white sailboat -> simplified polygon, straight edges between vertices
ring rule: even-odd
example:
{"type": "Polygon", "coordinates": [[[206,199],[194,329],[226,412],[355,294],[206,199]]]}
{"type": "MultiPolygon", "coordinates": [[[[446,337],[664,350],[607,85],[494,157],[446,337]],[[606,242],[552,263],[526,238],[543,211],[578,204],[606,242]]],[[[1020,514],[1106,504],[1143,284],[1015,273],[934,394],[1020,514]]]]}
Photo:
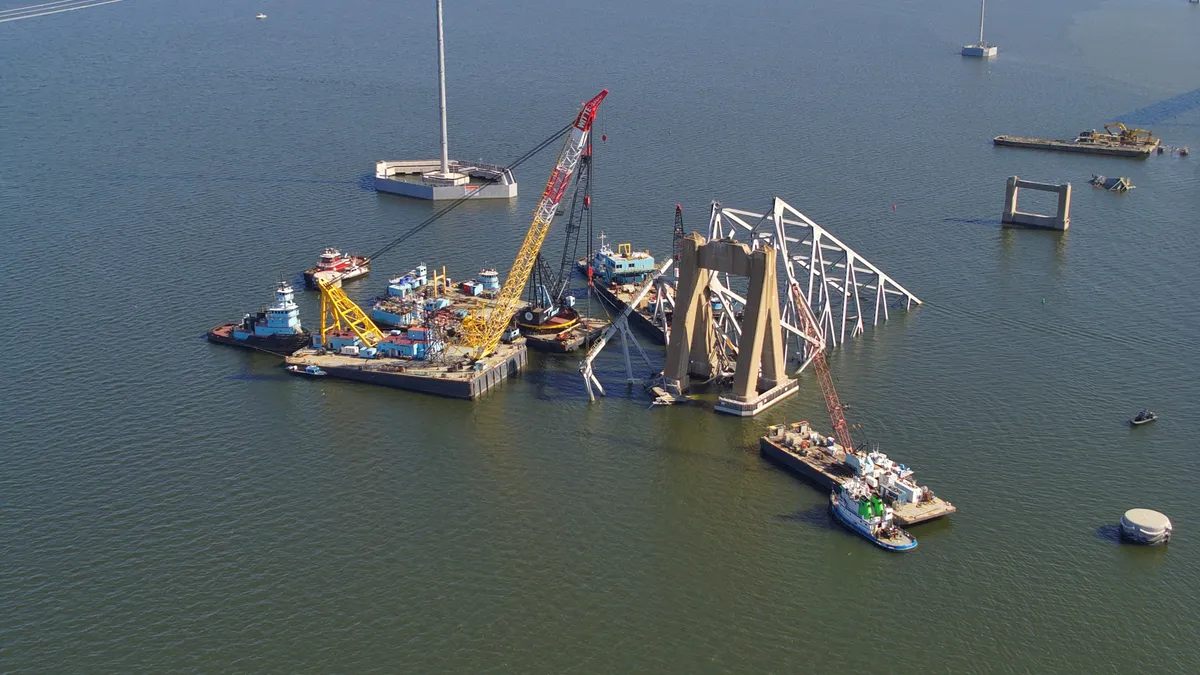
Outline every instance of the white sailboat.
{"type": "Polygon", "coordinates": [[[997,53],[997,47],[993,45],[988,45],[984,40],[984,19],[986,4],[986,0],[981,0],[981,9],[979,33],[979,41],[975,44],[964,45],[961,52],[962,56],[979,57],[994,57],[997,53]]]}

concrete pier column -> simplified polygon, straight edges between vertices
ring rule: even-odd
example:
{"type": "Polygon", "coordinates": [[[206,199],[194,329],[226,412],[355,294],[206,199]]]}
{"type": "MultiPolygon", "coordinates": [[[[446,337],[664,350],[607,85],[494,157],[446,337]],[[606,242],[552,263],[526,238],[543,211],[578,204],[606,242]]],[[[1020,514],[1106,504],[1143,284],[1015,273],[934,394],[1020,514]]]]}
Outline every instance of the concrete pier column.
{"type": "Polygon", "coordinates": [[[1071,184],[1068,183],[1060,187],[1059,193],[1057,218],[1058,222],[1058,229],[1066,231],[1070,223],[1071,184]]]}
{"type": "Polygon", "coordinates": [[[716,351],[716,338],[713,325],[712,306],[708,296],[709,283],[711,272],[703,269],[697,283],[700,290],[700,298],[695,316],[696,324],[692,339],[688,368],[689,374],[706,380],[716,374],[718,367],[715,357],[716,351]]]}
{"type": "Polygon", "coordinates": [[[1013,223],[1017,207],[1018,189],[1017,184],[1019,180],[1019,176],[1012,176],[1007,179],[1006,186],[1004,206],[1002,217],[1002,223],[1013,223]]]}
{"type": "Polygon", "coordinates": [[[776,250],[766,247],[753,252],[750,257],[749,284],[742,324],[742,334],[734,381],[734,395],[738,400],[748,401],[756,397],[759,391],[770,390],[786,379],[783,357],[782,334],[779,328],[779,303],[776,270],[776,250]]]}
{"type": "MultiPolygon", "coordinates": [[[[746,401],[757,395],[764,338],[768,317],[768,311],[765,305],[767,293],[764,265],[766,257],[761,249],[752,253],[750,257],[749,284],[741,327],[743,332],[740,340],[733,389],[734,396],[737,400],[746,401]]],[[[774,256],[770,255],[771,263],[770,270],[774,271],[774,256]]]]}
{"type": "Polygon", "coordinates": [[[777,278],[776,249],[766,248],[766,254],[764,282],[766,292],[764,302],[767,313],[767,332],[764,339],[760,386],[760,391],[768,391],[788,380],[786,373],[786,364],[783,333],[780,328],[781,320],[779,289],[777,278]]]}
{"type": "Polygon", "coordinates": [[[683,239],[680,244],[680,262],[677,268],[679,275],[676,302],[672,323],[671,339],[668,348],[664,376],[679,385],[681,391],[686,388],[691,352],[698,328],[696,319],[702,302],[706,303],[709,271],[700,267],[698,263],[698,250],[704,243],[705,239],[696,233],[683,239]]]}

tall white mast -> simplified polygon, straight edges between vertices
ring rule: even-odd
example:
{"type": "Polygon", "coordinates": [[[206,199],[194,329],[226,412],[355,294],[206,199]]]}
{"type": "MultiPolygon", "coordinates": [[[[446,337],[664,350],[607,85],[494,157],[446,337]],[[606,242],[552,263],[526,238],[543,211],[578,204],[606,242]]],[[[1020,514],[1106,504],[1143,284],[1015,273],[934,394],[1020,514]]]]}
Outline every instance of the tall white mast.
{"type": "Polygon", "coordinates": [[[441,137],[441,172],[445,174],[449,173],[448,158],[448,145],[446,99],[444,44],[443,29],[442,0],[436,0],[437,16],[437,31],[440,99],[441,137]]]}
{"type": "MultiPolygon", "coordinates": [[[[986,4],[986,0],[981,0],[981,9],[980,28],[979,41],[980,45],[984,45],[984,16],[986,4]]],[[[443,148],[445,148],[445,133],[444,129],[445,125],[444,100],[444,92],[443,94],[443,148]]],[[[440,0],[439,1],[439,47],[441,42],[440,15],[440,0]]],[[[444,88],[444,81],[443,83],[443,90],[444,88]]]]}

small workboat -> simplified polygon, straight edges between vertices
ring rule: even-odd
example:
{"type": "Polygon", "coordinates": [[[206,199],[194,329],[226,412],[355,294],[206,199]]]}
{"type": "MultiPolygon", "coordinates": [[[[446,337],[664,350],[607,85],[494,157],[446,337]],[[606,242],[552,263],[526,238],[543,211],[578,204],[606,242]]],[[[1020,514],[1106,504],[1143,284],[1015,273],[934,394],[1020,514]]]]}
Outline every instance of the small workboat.
{"type": "Polygon", "coordinates": [[[867,484],[856,478],[851,478],[838,487],[830,496],[831,511],[837,520],[853,531],[884,549],[896,551],[906,551],[916,548],[918,542],[911,534],[894,524],[892,508],[885,505],[879,497],[873,493],[867,484]]]}
{"type": "Polygon", "coordinates": [[[367,275],[370,269],[370,260],[364,256],[351,255],[343,252],[336,248],[329,247],[324,249],[320,256],[318,265],[305,271],[304,276],[306,284],[309,288],[318,289],[320,280],[338,282],[343,281],[349,281],[367,275]]]}
{"type": "Polygon", "coordinates": [[[293,374],[311,377],[318,377],[327,375],[326,371],[324,371],[317,366],[313,365],[309,365],[302,368],[298,365],[287,365],[286,369],[293,374]]]}
{"type": "Polygon", "coordinates": [[[267,19],[267,15],[263,13],[258,13],[255,18],[259,20],[267,19]]]}
{"type": "Polygon", "coordinates": [[[1143,408],[1135,417],[1130,420],[1130,423],[1135,426],[1144,424],[1155,421],[1157,420],[1157,416],[1154,412],[1144,409],[1143,408]]]}

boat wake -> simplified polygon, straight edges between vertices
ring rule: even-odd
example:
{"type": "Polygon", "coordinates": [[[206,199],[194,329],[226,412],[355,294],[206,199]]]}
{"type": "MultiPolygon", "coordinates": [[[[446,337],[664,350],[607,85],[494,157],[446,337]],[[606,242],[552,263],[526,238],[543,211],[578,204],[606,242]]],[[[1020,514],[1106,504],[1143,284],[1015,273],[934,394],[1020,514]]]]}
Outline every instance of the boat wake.
{"type": "Polygon", "coordinates": [[[65,12],[101,6],[118,2],[123,0],[57,0],[59,1],[31,5],[23,7],[0,10],[0,23],[29,19],[65,12]]]}

